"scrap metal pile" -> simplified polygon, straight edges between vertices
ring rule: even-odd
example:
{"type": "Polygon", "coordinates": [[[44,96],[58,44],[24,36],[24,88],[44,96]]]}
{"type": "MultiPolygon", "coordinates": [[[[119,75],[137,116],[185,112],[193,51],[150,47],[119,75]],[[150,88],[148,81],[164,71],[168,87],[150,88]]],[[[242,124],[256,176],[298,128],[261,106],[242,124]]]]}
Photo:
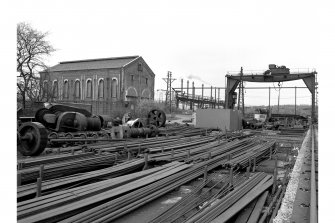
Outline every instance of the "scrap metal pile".
{"type": "MultiPolygon", "coordinates": [[[[58,146],[76,142],[83,143],[103,141],[111,141],[115,136],[115,131],[107,131],[113,127],[121,125],[122,121],[106,115],[94,115],[86,110],[70,106],[47,103],[45,107],[38,110],[35,115],[33,122],[28,122],[22,123],[18,120],[17,142],[17,146],[20,153],[25,156],[37,156],[41,154],[47,146],[58,145],[58,146]]],[[[155,137],[158,133],[158,127],[165,126],[166,117],[164,112],[157,109],[153,109],[148,114],[146,119],[139,118],[132,120],[128,116],[124,118],[124,124],[122,128],[118,129],[117,134],[124,136],[125,138],[134,137],[155,137]]]]}
{"type": "MultiPolygon", "coordinates": [[[[274,153],[274,141],[266,141],[254,138],[238,139],[239,135],[233,138],[226,139],[224,134],[218,133],[205,136],[179,137],[158,137],[158,143],[152,139],[135,139],[122,145],[102,149],[100,154],[90,152],[86,154],[82,152],[80,155],[58,154],[43,158],[38,157],[20,161],[20,174],[32,168],[38,169],[38,165],[45,165],[43,171],[37,172],[42,179],[41,188],[34,184],[22,180],[24,175],[20,175],[22,185],[18,187],[18,202],[17,212],[18,222],[56,222],[60,221],[67,222],[109,222],[124,215],[169,192],[188,182],[196,179],[219,167],[225,167],[236,172],[247,165],[253,165],[266,158],[269,153],[274,153]],[[114,158],[107,167],[96,170],[96,165],[89,165],[92,169],[86,169],[71,175],[64,174],[60,177],[57,173],[53,175],[55,169],[63,167],[66,171],[68,162],[94,157],[100,158],[108,156],[112,154],[114,158]],[[146,149],[147,156],[140,153],[140,159],[128,155],[123,157],[122,152],[129,152],[133,150],[138,153],[139,145],[151,149],[146,149]],[[161,159],[166,156],[166,151],[171,151],[176,150],[175,159],[169,155],[169,159],[161,159]],[[161,165],[154,164],[163,160],[168,163],[161,165]],[[183,160],[187,162],[178,162],[172,160],[183,160]],[[119,163],[114,166],[116,157],[119,163]],[[245,162],[252,159],[256,162],[245,162]],[[73,155],[73,159],[68,158],[73,155]]],[[[252,184],[252,188],[262,180],[264,185],[268,185],[271,179],[258,177],[256,184],[252,184]]],[[[234,188],[243,183],[245,179],[239,178],[233,182],[234,188]]],[[[223,189],[219,195],[227,194],[233,188],[229,190],[223,189]]],[[[223,181],[227,185],[228,178],[223,181]]],[[[254,175],[250,179],[255,179],[254,175]]]]}
{"type": "MultiPolygon", "coordinates": [[[[190,125],[170,125],[166,127],[161,126],[166,117],[159,111],[150,111],[148,122],[156,126],[160,136],[140,138],[110,139],[110,135],[88,136],[99,132],[84,131],[87,136],[80,138],[83,131],[68,132],[74,137],[64,138],[67,133],[49,130],[58,126],[53,119],[61,116],[53,115],[44,110],[45,125],[55,125],[48,128],[49,134],[47,144],[65,142],[56,148],[47,148],[44,154],[34,157],[22,157],[18,159],[17,218],[18,222],[110,222],[123,217],[127,214],[182,186],[191,182],[200,181],[190,194],[186,195],[176,204],[152,217],[151,222],[224,222],[237,217],[247,216],[245,223],[249,219],[269,218],[274,212],[273,208],[285,189],[276,184],[277,180],[271,175],[255,171],[256,165],[276,154],[276,140],[273,138],[238,132],[229,134],[202,128],[196,128],[190,125]],[[82,139],[85,143],[72,144],[72,141],[82,139]],[[266,206],[271,207],[267,212],[260,212],[266,206]],[[272,193],[268,192],[272,185],[272,193]],[[87,139],[92,139],[89,144],[87,139]]],[[[37,139],[34,128],[40,124],[23,124],[20,128],[20,142],[27,148],[35,148],[37,139]]],[[[142,120],[132,120],[136,132],[144,126],[142,120]]],[[[88,122],[96,119],[92,117],[87,119],[88,122]]],[[[43,130],[36,132],[42,134],[43,130]]]]}

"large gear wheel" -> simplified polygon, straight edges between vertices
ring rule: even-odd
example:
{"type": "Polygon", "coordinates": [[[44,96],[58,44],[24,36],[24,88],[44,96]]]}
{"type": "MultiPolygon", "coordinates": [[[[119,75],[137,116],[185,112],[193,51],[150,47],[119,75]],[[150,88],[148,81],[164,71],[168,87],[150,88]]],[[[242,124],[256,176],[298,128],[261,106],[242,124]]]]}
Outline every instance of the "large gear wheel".
{"type": "Polygon", "coordinates": [[[166,121],[166,117],[165,113],[161,110],[157,109],[153,109],[148,113],[148,117],[149,125],[151,124],[156,126],[158,127],[162,127],[164,126],[166,121]]]}
{"type": "Polygon", "coordinates": [[[20,141],[18,144],[17,148],[22,155],[27,156],[36,156],[42,153],[46,147],[47,146],[48,138],[48,132],[44,126],[41,123],[37,122],[26,122],[28,123],[23,123],[20,127],[18,131],[20,136],[20,141]]]}

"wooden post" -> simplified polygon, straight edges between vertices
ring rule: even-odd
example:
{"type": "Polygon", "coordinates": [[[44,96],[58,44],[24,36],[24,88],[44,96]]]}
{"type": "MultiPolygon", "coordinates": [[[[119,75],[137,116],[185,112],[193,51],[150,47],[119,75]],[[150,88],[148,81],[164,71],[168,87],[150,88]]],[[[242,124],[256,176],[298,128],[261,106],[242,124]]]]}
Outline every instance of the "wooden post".
{"type": "Polygon", "coordinates": [[[229,177],[229,186],[232,187],[233,187],[233,167],[230,168],[229,177]]]}
{"type": "Polygon", "coordinates": [[[44,165],[40,165],[40,172],[39,170],[40,179],[43,180],[44,169],[44,165]]]}
{"type": "Polygon", "coordinates": [[[204,168],[204,181],[206,181],[208,176],[208,173],[207,168],[208,170],[207,164],[204,168]]]}
{"type": "Polygon", "coordinates": [[[250,166],[248,166],[247,169],[246,173],[246,177],[249,178],[250,176],[250,166]]]}
{"type": "Polygon", "coordinates": [[[253,172],[255,172],[256,168],[256,156],[253,160],[253,172]]]}
{"type": "Polygon", "coordinates": [[[277,159],[278,159],[276,155],[275,158],[275,162],[274,166],[275,164],[274,169],[273,183],[272,194],[273,194],[275,193],[277,185],[277,159]]]}
{"type": "Polygon", "coordinates": [[[22,177],[21,179],[21,173],[17,173],[17,186],[21,186],[21,185],[22,179],[21,181],[22,177]]]}
{"type": "Polygon", "coordinates": [[[140,154],[141,150],[141,144],[139,144],[138,152],[138,156],[140,154]]]}
{"type": "Polygon", "coordinates": [[[37,184],[36,193],[36,197],[40,197],[41,196],[41,192],[42,182],[41,178],[37,178],[37,184]]]}
{"type": "Polygon", "coordinates": [[[146,170],[148,167],[148,151],[145,151],[144,154],[144,160],[145,164],[143,168],[143,170],[146,170]]]}

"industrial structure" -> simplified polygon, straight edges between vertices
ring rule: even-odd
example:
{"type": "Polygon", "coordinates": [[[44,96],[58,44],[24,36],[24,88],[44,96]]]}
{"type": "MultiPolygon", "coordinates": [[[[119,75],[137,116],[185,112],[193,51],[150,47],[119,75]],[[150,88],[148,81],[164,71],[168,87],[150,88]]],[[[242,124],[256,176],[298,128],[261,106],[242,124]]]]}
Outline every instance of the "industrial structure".
{"type": "Polygon", "coordinates": [[[146,99],[149,100],[154,99],[154,92],[155,74],[141,56],[128,56],[124,57],[116,57],[96,59],[69,61],[62,62],[40,73],[41,77],[41,83],[43,83],[43,96],[44,100],[48,100],[53,99],[53,101],[67,103],[67,102],[84,103],[92,104],[92,112],[102,114],[110,114],[112,110],[120,106],[129,106],[132,110],[138,100],[146,99]]]}
{"type": "MultiPolygon", "coordinates": [[[[43,222],[148,222],[152,223],[167,222],[203,223],[208,222],[239,222],[243,223],[256,222],[264,223],[283,222],[318,223],[318,124],[309,121],[303,125],[283,126],[279,128],[263,129],[250,129],[246,130],[242,129],[243,93],[243,81],[264,82],[279,82],[303,79],[312,96],[312,111],[311,118],[315,116],[316,71],[300,73],[296,73],[283,66],[270,65],[268,70],[262,73],[244,73],[242,67],[240,72],[226,75],[227,87],[210,87],[212,93],[207,99],[204,95],[205,86],[200,87],[202,94],[196,97],[194,81],[189,95],[189,80],[185,94],[182,81],[182,89],[172,88],[172,73],[168,72],[165,102],[170,106],[170,113],[175,98],[177,108],[181,104],[194,111],[196,106],[195,124],[183,123],[185,115],[179,123],[161,109],[150,109],[146,116],[133,119],[129,113],[124,114],[122,119],[98,112],[94,114],[85,109],[54,103],[45,103],[43,108],[39,109],[31,120],[23,119],[18,120],[17,141],[18,156],[17,163],[17,219],[18,223],[43,222]],[[221,100],[220,89],[225,89],[225,101],[221,100]],[[239,96],[235,91],[239,85],[239,96]]],[[[125,73],[127,65],[122,66],[118,80],[109,69],[106,76],[87,78],[92,73],[82,74],[77,71],[63,71],[83,62],[64,62],[53,68],[53,72],[43,73],[46,85],[53,79],[55,94],[60,101],[66,94],[68,101],[85,101],[91,103],[95,100],[135,102],[142,99],[150,99],[154,96],[146,92],[141,83],[143,76],[139,75],[139,84],[132,83],[132,76],[144,63],[139,57],[130,63],[129,73],[125,73]],[[81,78],[71,79],[71,72],[76,73],[81,78]],[[113,80],[117,80],[120,84],[113,85],[113,80]],[[59,88],[58,80],[63,84],[59,88]]],[[[259,109],[258,120],[269,121],[266,116],[268,109],[259,109]]],[[[286,114],[285,119],[296,118],[296,114],[286,114]]],[[[102,61],[84,61],[81,66],[102,61]]],[[[272,114],[272,119],[281,119],[281,115],[272,114]]],[[[261,123],[252,123],[254,127],[261,123]]]]}

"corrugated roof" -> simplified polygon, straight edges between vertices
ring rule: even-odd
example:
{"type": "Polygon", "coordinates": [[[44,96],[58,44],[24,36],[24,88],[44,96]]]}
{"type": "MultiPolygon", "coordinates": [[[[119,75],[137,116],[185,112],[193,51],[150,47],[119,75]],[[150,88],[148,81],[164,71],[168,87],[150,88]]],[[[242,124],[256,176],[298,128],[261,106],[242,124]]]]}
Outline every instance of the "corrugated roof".
{"type": "Polygon", "coordinates": [[[109,58],[91,59],[86,60],[68,61],[61,62],[53,67],[49,68],[49,71],[53,72],[54,71],[59,71],[80,70],[95,69],[116,68],[120,68],[125,65],[129,63],[139,57],[140,56],[127,56],[125,57],[113,57],[109,58]]]}

